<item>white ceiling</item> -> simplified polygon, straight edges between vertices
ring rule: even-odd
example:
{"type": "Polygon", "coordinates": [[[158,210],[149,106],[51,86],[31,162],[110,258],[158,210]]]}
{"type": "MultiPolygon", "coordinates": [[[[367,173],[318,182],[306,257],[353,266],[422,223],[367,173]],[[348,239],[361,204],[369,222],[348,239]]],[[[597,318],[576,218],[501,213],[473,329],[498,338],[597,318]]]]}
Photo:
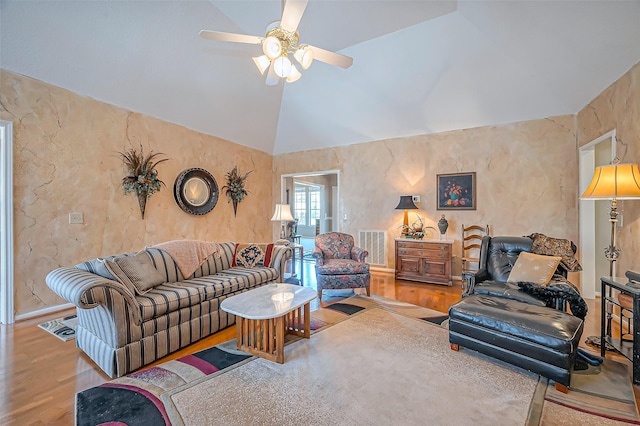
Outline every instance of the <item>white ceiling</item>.
{"type": "Polygon", "coordinates": [[[299,26],[300,41],[353,57],[355,65],[345,70],[316,61],[296,83],[267,87],[250,57],[259,54],[260,46],[204,40],[197,35],[200,29],[263,35],[267,24],[281,16],[281,1],[0,1],[0,67],[62,87],[87,96],[274,154],[297,151],[575,113],[640,60],[640,1],[448,1],[388,0],[310,1],[299,26]]]}

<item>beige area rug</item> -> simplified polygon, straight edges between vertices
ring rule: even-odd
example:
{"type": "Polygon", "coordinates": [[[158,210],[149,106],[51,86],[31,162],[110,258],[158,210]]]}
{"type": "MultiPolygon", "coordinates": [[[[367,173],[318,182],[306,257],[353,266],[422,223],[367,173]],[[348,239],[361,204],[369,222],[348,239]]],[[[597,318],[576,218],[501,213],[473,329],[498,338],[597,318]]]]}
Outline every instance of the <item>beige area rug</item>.
{"type": "Polygon", "coordinates": [[[162,398],[172,424],[199,425],[229,424],[240,425],[336,424],[459,425],[521,425],[525,423],[529,408],[539,377],[490,359],[471,351],[454,352],[450,350],[447,330],[424,321],[399,314],[380,307],[373,307],[355,314],[331,327],[322,328],[309,339],[303,339],[290,343],[285,350],[285,363],[281,365],[261,359],[254,359],[218,375],[211,375],[165,393],[162,398]]]}

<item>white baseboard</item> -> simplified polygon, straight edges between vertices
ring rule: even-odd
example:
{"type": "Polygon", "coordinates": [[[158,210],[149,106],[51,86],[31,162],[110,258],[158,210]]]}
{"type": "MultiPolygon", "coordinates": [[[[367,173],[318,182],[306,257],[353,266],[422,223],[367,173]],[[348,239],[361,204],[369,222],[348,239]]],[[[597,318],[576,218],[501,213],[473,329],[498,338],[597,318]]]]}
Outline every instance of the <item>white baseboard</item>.
{"type": "Polygon", "coordinates": [[[60,305],[50,307],[35,311],[30,312],[25,314],[17,315],[15,318],[16,321],[24,320],[34,318],[40,316],[46,315],[51,313],[65,310],[76,307],[71,302],[66,304],[60,305]]]}

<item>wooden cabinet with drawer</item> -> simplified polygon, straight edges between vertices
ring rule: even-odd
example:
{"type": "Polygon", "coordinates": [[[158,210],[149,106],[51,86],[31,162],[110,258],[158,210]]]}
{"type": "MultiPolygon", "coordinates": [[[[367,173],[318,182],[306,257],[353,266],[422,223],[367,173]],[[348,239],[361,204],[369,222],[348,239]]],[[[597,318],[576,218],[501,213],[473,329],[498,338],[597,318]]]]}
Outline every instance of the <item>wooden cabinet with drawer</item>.
{"type": "Polygon", "coordinates": [[[414,240],[397,238],[395,242],[395,275],[396,279],[416,281],[428,283],[441,284],[451,286],[452,284],[451,268],[452,258],[452,241],[448,240],[414,240]]]}

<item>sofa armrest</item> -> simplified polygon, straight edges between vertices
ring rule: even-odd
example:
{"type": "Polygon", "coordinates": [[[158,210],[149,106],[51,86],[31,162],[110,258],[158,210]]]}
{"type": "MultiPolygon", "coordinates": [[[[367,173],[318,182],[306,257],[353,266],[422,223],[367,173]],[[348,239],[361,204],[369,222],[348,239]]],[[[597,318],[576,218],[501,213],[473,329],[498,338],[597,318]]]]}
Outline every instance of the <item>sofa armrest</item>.
{"type": "Polygon", "coordinates": [[[316,260],[316,264],[317,266],[321,266],[324,265],[324,259],[322,251],[316,247],[312,250],[311,256],[312,255],[316,260]]]}
{"type": "Polygon", "coordinates": [[[277,270],[279,275],[278,282],[284,282],[284,274],[286,266],[286,261],[292,257],[292,251],[290,247],[282,245],[274,245],[272,255],[271,267],[277,270]]]}
{"type": "Polygon", "coordinates": [[[109,311],[109,306],[121,300],[129,307],[128,311],[133,317],[133,321],[138,325],[142,323],[139,307],[134,295],[125,287],[120,283],[103,277],[93,273],[74,268],[63,267],[56,269],[48,274],[45,280],[48,287],[58,295],[68,302],[73,304],[80,309],[91,309],[103,304],[109,311]]]}
{"type": "Polygon", "coordinates": [[[351,259],[361,263],[365,263],[365,260],[368,255],[368,251],[361,248],[355,246],[351,248],[351,259]]]}
{"type": "Polygon", "coordinates": [[[474,293],[474,288],[476,284],[487,280],[490,278],[488,273],[486,269],[480,269],[473,274],[469,274],[467,280],[467,287],[464,292],[463,296],[470,295],[474,293]]]}

